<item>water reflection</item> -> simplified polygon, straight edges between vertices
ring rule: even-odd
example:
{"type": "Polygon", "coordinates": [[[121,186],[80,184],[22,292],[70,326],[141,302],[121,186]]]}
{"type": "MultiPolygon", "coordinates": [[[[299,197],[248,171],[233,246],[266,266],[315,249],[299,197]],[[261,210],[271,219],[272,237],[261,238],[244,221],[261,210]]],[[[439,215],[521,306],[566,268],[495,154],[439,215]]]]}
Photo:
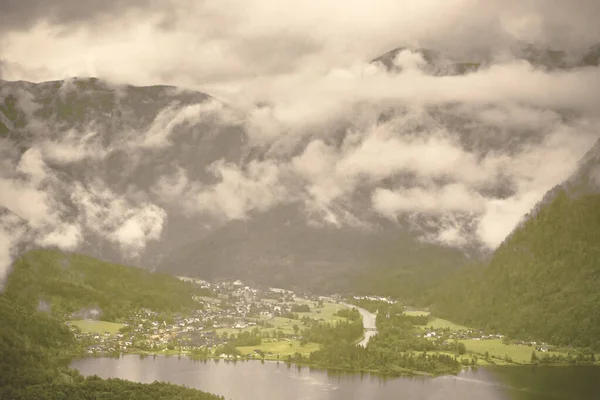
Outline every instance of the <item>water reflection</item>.
{"type": "Polygon", "coordinates": [[[357,400],[371,399],[388,400],[402,399],[451,400],[540,400],[545,399],[600,400],[600,367],[500,367],[492,369],[484,368],[463,372],[455,376],[446,376],[435,378],[416,377],[391,379],[367,374],[350,374],[333,371],[328,372],[277,362],[266,362],[262,364],[257,361],[230,362],[220,361],[193,361],[184,357],[179,360],[175,357],[161,357],[141,359],[137,356],[130,355],[118,359],[102,358],[78,360],[71,365],[85,375],[95,374],[105,378],[114,377],[147,383],[158,380],[197,388],[222,395],[227,399],[240,400],[268,399],[357,400]]]}

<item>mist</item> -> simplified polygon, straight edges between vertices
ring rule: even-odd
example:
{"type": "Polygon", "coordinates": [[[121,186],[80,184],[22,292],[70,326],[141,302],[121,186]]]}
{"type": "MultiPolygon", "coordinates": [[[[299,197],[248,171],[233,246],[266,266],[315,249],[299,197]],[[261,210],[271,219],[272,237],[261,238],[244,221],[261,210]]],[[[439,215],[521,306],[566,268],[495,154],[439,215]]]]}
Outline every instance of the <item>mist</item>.
{"type": "MultiPolygon", "coordinates": [[[[160,238],[174,212],[205,219],[207,224],[251,218],[253,212],[264,212],[283,204],[302,203],[322,217],[316,222],[334,226],[368,226],[370,221],[356,205],[356,196],[366,197],[366,211],[393,222],[412,219],[426,241],[461,248],[475,242],[494,250],[549,189],[567,179],[576,169],[579,161],[600,137],[600,69],[596,66],[551,70],[514,58],[514,48],[523,41],[562,50],[575,58],[600,41],[600,28],[595,20],[600,8],[596,1],[509,1],[496,5],[477,0],[425,1],[381,1],[376,7],[363,0],[351,0],[341,9],[338,2],[223,1],[112,1],[101,8],[67,0],[52,2],[4,2],[0,8],[0,79],[37,82],[93,76],[101,78],[112,91],[122,92],[125,84],[144,85],[166,84],[209,94],[212,98],[186,105],[169,104],[157,112],[148,126],[135,128],[133,123],[116,129],[110,141],[93,120],[68,129],[33,116],[38,106],[29,88],[0,88],[0,100],[11,94],[29,117],[27,129],[33,133],[23,153],[11,136],[1,139],[0,206],[8,211],[0,216],[0,280],[5,277],[20,242],[75,251],[91,237],[102,237],[134,258],[160,238]],[[124,176],[149,157],[171,150],[183,130],[210,125],[217,135],[226,135],[227,127],[241,129],[244,150],[259,148],[263,157],[218,158],[202,172],[211,179],[199,179],[178,159],[169,159],[162,174],[147,185],[117,189],[101,174],[84,173],[79,181],[57,172],[56,166],[82,168],[126,152],[129,165],[120,173],[124,176]],[[403,70],[399,74],[369,61],[399,46],[435,49],[452,61],[482,63],[478,71],[458,76],[433,76],[426,71],[422,54],[412,50],[401,52],[393,62],[403,70]]],[[[69,79],[60,88],[65,94],[76,89],[69,79]]]]}

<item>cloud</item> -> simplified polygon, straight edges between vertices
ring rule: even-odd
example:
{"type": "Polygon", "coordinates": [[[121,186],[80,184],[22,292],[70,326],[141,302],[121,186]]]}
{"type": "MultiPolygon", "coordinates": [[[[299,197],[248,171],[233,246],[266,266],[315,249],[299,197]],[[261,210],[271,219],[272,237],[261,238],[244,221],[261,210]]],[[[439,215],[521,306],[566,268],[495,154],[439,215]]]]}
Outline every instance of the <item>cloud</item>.
{"type": "Polygon", "coordinates": [[[3,30],[26,30],[40,21],[47,21],[52,24],[63,25],[68,25],[84,23],[121,15],[127,10],[143,8],[152,4],[153,0],[108,0],[101,5],[97,3],[87,3],[74,0],[55,0],[51,1],[35,0],[5,0],[0,5],[0,25],[3,30]]]}
{"type": "MultiPolygon", "coordinates": [[[[163,209],[151,203],[135,202],[129,199],[123,194],[118,194],[109,189],[100,181],[86,184],[71,180],[48,167],[44,151],[41,147],[34,146],[19,154],[14,152],[8,145],[0,153],[5,157],[0,178],[0,257],[0,282],[6,274],[19,245],[24,244],[58,248],[67,251],[73,251],[80,247],[91,233],[119,245],[127,254],[136,255],[146,246],[148,241],[159,239],[167,216],[163,209]]],[[[56,161],[56,153],[50,152],[49,160],[56,161]]],[[[65,161],[74,161],[70,155],[65,161]]]]}
{"type": "Polygon", "coordinates": [[[209,165],[207,169],[216,179],[217,183],[210,185],[195,181],[190,181],[187,173],[183,168],[178,168],[175,174],[161,177],[153,189],[160,199],[167,204],[183,206],[185,212],[189,214],[209,214],[226,220],[246,218],[249,211],[264,211],[275,205],[287,200],[287,193],[285,184],[281,179],[281,170],[273,161],[252,161],[242,167],[220,160],[209,165]]]}
{"type": "Polygon", "coordinates": [[[0,291],[3,287],[3,284],[7,275],[8,275],[16,247],[22,240],[26,233],[26,228],[23,226],[21,218],[7,210],[0,210],[0,291]]]}
{"type": "Polygon", "coordinates": [[[135,256],[145,247],[148,240],[159,240],[167,215],[163,209],[151,203],[136,204],[125,197],[116,193],[99,181],[86,184],[75,183],[71,191],[70,198],[74,205],[80,222],[88,230],[99,236],[119,245],[125,252],[129,252],[135,256]]]}
{"type": "Polygon", "coordinates": [[[226,124],[235,124],[237,117],[232,109],[225,107],[223,103],[215,100],[211,100],[205,102],[183,106],[175,104],[168,107],[160,111],[146,132],[141,137],[133,138],[134,142],[131,144],[135,147],[148,148],[164,147],[172,144],[169,139],[176,129],[185,126],[191,126],[199,124],[200,122],[209,123],[213,125],[226,124]]]}
{"type": "MultiPolygon", "coordinates": [[[[475,238],[493,249],[549,189],[569,176],[599,133],[600,69],[592,67],[549,71],[510,56],[519,40],[534,41],[577,55],[600,38],[600,28],[595,19],[600,12],[598,1],[510,0],[496,4],[481,0],[383,0],[375,7],[365,0],[349,0],[341,12],[337,1],[325,0],[316,5],[303,1],[214,0],[194,1],[109,1],[99,5],[66,1],[4,1],[0,6],[0,69],[3,79],[48,80],[90,75],[110,79],[120,102],[129,94],[120,84],[169,84],[207,92],[214,98],[198,103],[166,101],[159,111],[144,113],[144,119],[109,128],[93,121],[66,130],[34,115],[39,108],[30,89],[0,89],[2,102],[10,92],[28,117],[27,151],[3,148],[0,153],[7,161],[0,160],[0,204],[25,219],[32,230],[26,239],[71,250],[87,240],[90,233],[104,238],[132,254],[139,254],[150,241],[159,240],[171,209],[193,218],[208,216],[222,220],[242,219],[287,202],[303,202],[310,224],[367,226],[374,213],[392,220],[409,219],[425,240],[459,247],[468,245],[475,238]],[[404,72],[392,73],[368,61],[398,46],[432,47],[454,61],[494,60],[465,76],[434,76],[424,67],[424,56],[411,50],[400,52],[393,60],[404,72]],[[183,147],[192,155],[196,150],[188,130],[221,142],[230,126],[241,127],[244,136],[235,152],[194,157],[180,157],[183,147]],[[147,185],[136,185],[126,179],[152,156],[165,164],[144,176],[147,185]],[[117,171],[93,174],[116,159],[122,160],[117,171]],[[118,173],[127,190],[107,180],[105,174],[118,173]]],[[[66,98],[77,85],[68,79],[59,92],[66,98]]],[[[15,227],[1,230],[6,237],[15,227]]]]}
{"type": "Polygon", "coordinates": [[[271,0],[188,1],[112,0],[100,6],[69,0],[55,1],[9,1],[2,4],[0,26],[4,27],[2,45],[4,61],[21,67],[4,72],[8,79],[16,79],[11,74],[37,70],[36,79],[96,75],[133,83],[214,84],[301,71],[323,70],[357,61],[365,61],[403,44],[440,48],[468,57],[483,50],[496,49],[515,39],[533,40],[563,48],[592,45],[600,36],[600,30],[594,19],[600,8],[594,0],[510,0],[497,4],[479,0],[450,0],[443,3],[431,0],[381,0],[375,8],[367,0],[350,0],[342,12],[335,0],[320,1],[318,5],[296,0],[283,3],[271,0]]]}
{"type": "Polygon", "coordinates": [[[411,188],[407,190],[399,190],[377,189],[373,195],[373,204],[376,210],[387,216],[394,217],[399,214],[408,213],[444,214],[455,212],[468,212],[479,213],[484,209],[485,205],[484,199],[476,193],[470,191],[465,187],[459,184],[451,184],[432,190],[428,190],[421,188],[411,188]]]}

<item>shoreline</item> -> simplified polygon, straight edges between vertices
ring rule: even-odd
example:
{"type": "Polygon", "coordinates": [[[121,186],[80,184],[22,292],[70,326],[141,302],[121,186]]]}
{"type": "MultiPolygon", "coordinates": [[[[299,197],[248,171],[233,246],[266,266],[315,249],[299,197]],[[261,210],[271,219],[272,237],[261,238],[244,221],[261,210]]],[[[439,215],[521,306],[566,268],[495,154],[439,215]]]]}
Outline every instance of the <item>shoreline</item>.
{"type": "Polygon", "coordinates": [[[191,361],[207,362],[220,362],[233,363],[242,362],[279,363],[300,368],[307,368],[311,370],[348,375],[362,375],[367,374],[383,378],[421,377],[434,378],[444,376],[455,376],[464,371],[489,368],[542,367],[568,367],[577,366],[600,367],[599,363],[592,364],[588,363],[582,364],[558,363],[523,363],[495,364],[468,366],[463,366],[460,370],[453,373],[449,372],[443,373],[434,373],[416,370],[411,370],[399,367],[394,372],[386,372],[377,370],[365,369],[351,369],[343,367],[326,366],[304,363],[290,362],[286,360],[269,358],[259,359],[251,357],[242,357],[235,359],[230,359],[218,357],[196,358],[189,354],[183,353],[166,353],[130,352],[117,355],[99,355],[95,356],[83,355],[63,355],[62,358],[70,364],[75,360],[79,360],[101,358],[113,358],[118,359],[127,356],[132,356],[137,355],[143,359],[150,357],[156,358],[157,356],[168,358],[176,356],[179,360],[182,356],[191,361]]]}

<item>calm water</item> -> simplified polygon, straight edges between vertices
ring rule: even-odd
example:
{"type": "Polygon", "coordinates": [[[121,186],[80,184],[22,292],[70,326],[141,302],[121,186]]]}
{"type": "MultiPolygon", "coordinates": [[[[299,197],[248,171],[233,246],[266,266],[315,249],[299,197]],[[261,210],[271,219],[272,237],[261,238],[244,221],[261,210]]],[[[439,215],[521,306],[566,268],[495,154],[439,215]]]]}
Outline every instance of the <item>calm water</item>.
{"type": "Polygon", "coordinates": [[[104,358],[92,358],[73,361],[72,367],[77,369],[84,375],[97,375],[104,378],[114,377],[145,383],[164,381],[196,388],[222,395],[227,399],[240,400],[298,400],[302,399],[321,400],[398,400],[422,399],[433,400],[551,400],[557,399],[574,400],[600,400],[600,367],[500,367],[492,369],[480,368],[476,371],[463,372],[457,376],[447,376],[435,378],[404,378],[384,379],[368,375],[340,375],[293,366],[289,367],[283,363],[251,361],[245,362],[195,362],[185,358],[159,356],[142,359],[135,355],[127,355],[118,359],[104,358]]]}

